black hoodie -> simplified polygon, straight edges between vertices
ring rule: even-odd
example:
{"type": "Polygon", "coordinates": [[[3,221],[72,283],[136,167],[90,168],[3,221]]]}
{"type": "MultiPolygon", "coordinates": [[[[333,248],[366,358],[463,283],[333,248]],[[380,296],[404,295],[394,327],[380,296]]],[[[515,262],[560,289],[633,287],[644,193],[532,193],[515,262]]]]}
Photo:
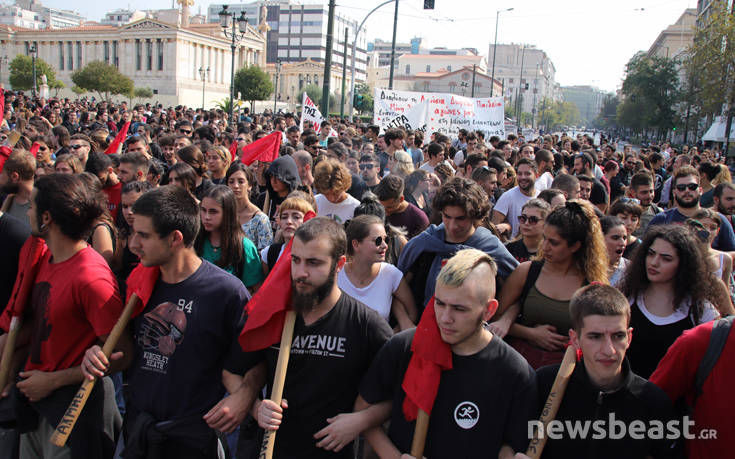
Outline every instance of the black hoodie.
{"type": "Polygon", "coordinates": [[[272,226],[275,232],[276,227],[275,218],[276,210],[285,198],[279,197],[272,187],[269,178],[274,177],[286,184],[289,193],[297,189],[301,182],[298,172],[298,168],[295,162],[291,156],[285,155],[274,160],[264,174],[267,190],[258,197],[256,204],[260,208],[267,214],[271,221],[272,226]]]}

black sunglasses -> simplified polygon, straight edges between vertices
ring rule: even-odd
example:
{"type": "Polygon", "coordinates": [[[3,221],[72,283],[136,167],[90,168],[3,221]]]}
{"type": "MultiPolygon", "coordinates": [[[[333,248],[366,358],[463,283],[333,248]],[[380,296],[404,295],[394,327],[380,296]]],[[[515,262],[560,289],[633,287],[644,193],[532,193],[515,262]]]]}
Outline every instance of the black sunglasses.
{"type": "Polygon", "coordinates": [[[191,130],[179,129],[179,132],[183,134],[187,134],[185,135],[191,134],[192,131],[191,130]]]}
{"type": "Polygon", "coordinates": [[[390,240],[390,237],[388,236],[385,237],[379,236],[374,240],[376,248],[377,247],[380,247],[385,241],[386,245],[388,245],[390,240]]]}
{"type": "Polygon", "coordinates": [[[687,189],[691,191],[695,191],[699,188],[699,184],[695,183],[690,183],[688,184],[677,184],[675,188],[677,189],[675,190],[682,192],[686,190],[687,189]]]}
{"type": "Polygon", "coordinates": [[[518,219],[521,224],[525,224],[527,223],[531,225],[535,225],[541,221],[543,221],[544,220],[540,218],[535,216],[527,216],[522,214],[518,216],[518,219]]]}
{"type": "Polygon", "coordinates": [[[74,150],[77,150],[81,148],[86,147],[86,145],[77,144],[75,145],[71,145],[68,147],[74,150]]]}
{"type": "Polygon", "coordinates": [[[364,170],[366,169],[371,170],[376,166],[373,164],[360,164],[359,167],[360,170],[364,170]]]}

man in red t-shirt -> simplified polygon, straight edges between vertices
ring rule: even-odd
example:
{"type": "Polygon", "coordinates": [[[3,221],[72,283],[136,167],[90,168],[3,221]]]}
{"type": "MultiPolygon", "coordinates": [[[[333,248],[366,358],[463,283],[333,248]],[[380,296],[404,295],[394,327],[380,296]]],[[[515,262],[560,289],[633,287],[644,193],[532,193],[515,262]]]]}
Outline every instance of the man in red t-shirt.
{"type": "MultiPolygon", "coordinates": [[[[32,194],[29,215],[32,234],[45,239],[47,247],[40,260],[29,303],[24,306],[23,317],[30,335],[27,345],[27,359],[16,386],[22,403],[31,402],[25,411],[37,419],[26,429],[22,429],[20,455],[29,458],[58,454],[62,457],[108,457],[114,452],[114,432],[102,432],[105,425],[120,414],[115,412],[102,413],[104,396],[114,397],[114,393],[105,394],[104,384],[97,384],[64,449],[49,445],[48,439],[83,380],[80,364],[88,347],[106,339],[123,309],[115,278],[104,259],[84,241],[93,223],[103,213],[103,206],[78,176],[51,174],[36,180],[32,194]]],[[[129,336],[122,336],[118,348],[124,350],[124,357],[115,362],[116,368],[131,356],[132,343],[129,336]]],[[[8,331],[11,315],[7,310],[0,318],[0,328],[8,331]]],[[[4,347],[6,334],[0,337],[0,348],[4,347]]],[[[6,387],[3,397],[10,391],[6,387]]]]}
{"type": "MultiPolygon", "coordinates": [[[[716,363],[702,385],[702,392],[693,407],[693,415],[694,425],[688,430],[694,437],[686,440],[687,455],[691,459],[703,459],[731,457],[732,451],[731,441],[735,436],[735,421],[730,410],[735,404],[735,393],[732,389],[732,385],[735,380],[735,333],[731,331],[716,363]]],[[[695,393],[695,376],[709,344],[714,322],[710,321],[684,332],[672,345],[649,380],[662,388],[673,402],[682,398],[691,406],[695,393]]]]}

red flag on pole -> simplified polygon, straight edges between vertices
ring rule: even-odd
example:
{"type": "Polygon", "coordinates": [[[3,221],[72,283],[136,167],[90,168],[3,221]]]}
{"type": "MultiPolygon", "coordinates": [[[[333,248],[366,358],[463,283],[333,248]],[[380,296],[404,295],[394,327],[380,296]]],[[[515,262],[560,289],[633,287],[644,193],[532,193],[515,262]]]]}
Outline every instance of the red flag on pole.
{"type": "Polygon", "coordinates": [[[229,149],[231,156],[231,162],[234,162],[237,155],[238,144],[238,140],[234,140],[231,144],[229,149]]]}
{"type": "Polygon", "coordinates": [[[402,408],[405,418],[409,421],[416,420],[419,408],[430,415],[439,387],[441,372],[452,368],[452,357],[451,346],[442,340],[436,321],[434,306],[434,296],[427,305],[417,326],[411,346],[412,356],[402,382],[402,387],[406,394],[402,408]]]}
{"type": "Polygon", "coordinates": [[[0,146],[0,172],[2,172],[4,165],[4,164],[9,157],[12,152],[12,148],[8,146],[0,146]]]}
{"type": "Polygon", "coordinates": [[[40,149],[40,143],[36,142],[34,142],[31,147],[30,149],[30,153],[32,154],[34,158],[36,158],[38,150],[40,149]]]}
{"type": "Polygon", "coordinates": [[[7,331],[13,317],[20,317],[23,313],[24,309],[30,300],[32,290],[39,269],[44,258],[47,259],[50,254],[44,240],[35,236],[30,236],[23,245],[19,254],[19,269],[10,299],[2,315],[2,319],[0,322],[0,327],[7,331]]]}
{"type": "Polygon", "coordinates": [[[130,121],[126,122],[105,151],[104,154],[117,154],[120,147],[127,137],[127,133],[131,123],[130,121]]]}
{"type": "Polygon", "coordinates": [[[246,165],[251,165],[254,161],[271,162],[278,158],[282,139],[282,134],[279,130],[274,132],[258,140],[253,142],[242,148],[241,153],[241,162],[246,165]]]}
{"type": "MultiPolygon", "coordinates": [[[[293,241],[293,237],[284,249],[282,254],[260,288],[249,301],[245,308],[246,321],[239,338],[239,343],[244,351],[249,352],[264,349],[280,341],[286,312],[291,309],[291,294],[292,290],[291,271],[291,248],[293,241]]],[[[314,217],[314,213],[310,211],[304,217],[304,222],[314,217]]]]}
{"type": "Polygon", "coordinates": [[[145,308],[152,294],[156,283],[160,275],[160,269],[158,266],[148,267],[138,264],[131,272],[127,280],[127,289],[126,300],[128,302],[132,293],[136,293],[140,301],[133,312],[133,317],[141,313],[145,308]]]}

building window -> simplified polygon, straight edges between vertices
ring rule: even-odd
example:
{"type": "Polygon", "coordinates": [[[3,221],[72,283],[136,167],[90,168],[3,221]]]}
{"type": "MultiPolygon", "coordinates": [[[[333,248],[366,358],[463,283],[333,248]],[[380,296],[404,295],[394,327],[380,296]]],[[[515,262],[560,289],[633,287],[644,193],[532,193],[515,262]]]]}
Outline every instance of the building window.
{"type": "Polygon", "coordinates": [[[152,59],[153,49],[152,42],[149,38],[146,41],[146,70],[152,70],[152,59]]]}
{"type": "Polygon", "coordinates": [[[110,54],[109,43],[108,41],[104,41],[103,43],[104,51],[104,62],[107,64],[109,64],[110,60],[110,54]]]}
{"type": "Polygon", "coordinates": [[[24,43],[25,47],[25,54],[28,55],[30,54],[30,43],[28,42],[26,42],[24,43]]]}
{"type": "Polygon", "coordinates": [[[58,42],[59,46],[59,69],[63,71],[65,67],[64,54],[64,44],[62,41],[58,42]]]}
{"type": "Polygon", "coordinates": [[[135,45],[136,59],[136,70],[141,70],[142,68],[142,45],[140,40],[136,39],[135,45]]]}
{"type": "Polygon", "coordinates": [[[450,64],[448,67],[447,65],[447,69],[450,73],[452,70],[452,68],[450,64]]]}
{"type": "Polygon", "coordinates": [[[163,42],[160,38],[157,41],[157,52],[158,60],[157,69],[160,71],[164,70],[163,69],[163,61],[164,57],[163,50],[163,42]]]}
{"type": "Polygon", "coordinates": [[[405,67],[405,74],[410,74],[410,66],[408,63],[405,67]]]}
{"type": "Polygon", "coordinates": [[[77,68],[80,69],[82,68],[82,45],[80,41],[76,41],[76,48],[77,68]]]}
{"type": "Polygon", "coordinates": [[[431,65],[427,65],[426,68],[426,72],[428,72],[426,73],[431,72],[431,65]]]}
{"type": "Polygon", "coordinates": [[[67,42],[67,60],[68,70],[71,70],[70,71],[74,69],[73,52],[73,43],[71,42],[67,42]]]}
{"type": "Polygon", "coordinates": [[[118,54],[118,43],[117,41],[113,41],[112,46],[112,55],[113,65],[117,66],[119,65],[118,54]]]}

